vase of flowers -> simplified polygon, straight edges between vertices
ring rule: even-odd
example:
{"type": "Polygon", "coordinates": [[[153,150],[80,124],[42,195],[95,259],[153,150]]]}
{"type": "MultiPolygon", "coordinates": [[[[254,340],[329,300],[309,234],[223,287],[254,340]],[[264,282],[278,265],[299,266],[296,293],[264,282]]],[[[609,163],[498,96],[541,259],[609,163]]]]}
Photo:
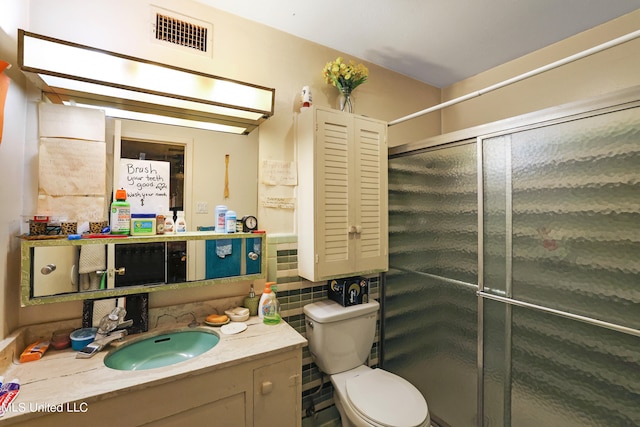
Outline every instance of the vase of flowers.
{"type": "Polygon", "coordinates": [[[335,61],[328,62],[323,70],[323,75],[325,82],[336,87],[340,93],[341,97],[340,102],[340,109],[343,111],[353,112],[353,104],[351,96],[353,91],[360,85],[366,82],[369,73],[367,67],[362,64],[356,64],[352,60],[347,64],[342,57],[338,57],[335,61]]]}

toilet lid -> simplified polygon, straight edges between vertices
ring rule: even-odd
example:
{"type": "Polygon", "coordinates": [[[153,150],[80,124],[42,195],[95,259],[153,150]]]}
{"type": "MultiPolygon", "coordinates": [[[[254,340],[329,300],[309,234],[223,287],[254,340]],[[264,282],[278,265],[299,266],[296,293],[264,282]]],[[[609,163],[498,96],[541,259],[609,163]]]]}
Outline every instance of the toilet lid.
{"type": "Polygon", "coordinates": [[[411,384],[402,378],[381,369],[374,369],[346,380],[346,391],[347,397],[352,406],[361,416],[381,425],[390,427],[401,426],[412,427],[421,425],[428,416],[428,408],[425,400],[421,393],[411,384]]]}

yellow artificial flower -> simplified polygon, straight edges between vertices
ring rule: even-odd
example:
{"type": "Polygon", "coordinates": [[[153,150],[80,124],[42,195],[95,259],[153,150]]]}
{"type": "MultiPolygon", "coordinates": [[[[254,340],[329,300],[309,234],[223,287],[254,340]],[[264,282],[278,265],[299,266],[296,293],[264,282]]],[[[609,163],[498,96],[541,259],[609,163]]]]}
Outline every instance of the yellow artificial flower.
{"type": "Polygon", "coordinates": [[[322,72],[324,78],[326,83],[337,87],[340,92],[345,93],[350,93],[358,86],[366,82],[369,72],[366,66],[362,64],[356,64],[352,59],[347,65],[344,61],[342,57],[338,57],[335,61],[328,62],[322,72]]]}

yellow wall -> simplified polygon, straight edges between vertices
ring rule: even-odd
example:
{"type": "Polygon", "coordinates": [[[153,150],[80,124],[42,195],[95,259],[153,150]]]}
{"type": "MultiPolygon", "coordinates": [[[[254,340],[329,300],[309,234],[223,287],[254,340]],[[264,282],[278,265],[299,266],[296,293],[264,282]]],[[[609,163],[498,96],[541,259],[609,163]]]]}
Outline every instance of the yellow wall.
{"type": "MultiPolygon", "coordinates": [[[[36,189],[37,127],[35,109],[40,94],[28,84],[17,66],[17,29],[21,28],[38,33],[226,77],[276,88],[275,115],[258,129],[259,159],[295,161],[294,138],[295,114],[302,85],[311,85],[314,104],[337,107],[337,91],[322,81],[321,70],[326,62],[338,56],[340,52],[306,41],[188,0],[154,0],[152,4],[214,24],[213,57],[204,57],[157,45],[150,41],[150,1],[138,0],[4,0],[0,17],[0,57],[16,65],[6,73],[12,79],[6,106],[3,142],[0,146],[0,198],[3,202],[0,221],[0,339],[18,326],[57,319],[80,318],[81,304],[54,304],[47,307],[19,308],[19,250],[20,216],[29,212],[34,203],[36,189]]],[[[389,144],[393,146],[456,130],[634,85],[640,84],[640,40],[623,46],[454,107],[428,115],[391,128],[389,144]]],[[[370,80],[354,92],[355,112],[384,120],[392,120],[495,83],[639,28],[640,12],[636,12],[572,38],[458,83],[442,91],[372,64],[366,64],[370,70],[370,80]]],[[[260,208],[258,212],[261,226],[271,233],[295,233],[294,211],[260,208]]],[[[201,296],[201,291],[163,295],[163,301],[183,302],[201,296]]],[[[294,194],[293,189],[277,189],[259,186],[258,196],[294,194]]]]}
{"type": "MultiPolygon", "coordinates": [[[[442,110],[442,133],[458,130],[603,94],[640,84],[640,39],[634,40],[520,82],[442,110]]],[[[447,101],[473,92],[585,50],[640,29],[640,9],[624,16],[562,41],[459,82],[442,90],[442,100],[447,101]]]]}
{"type": "MultiPolygon", "coordinates": [[[[12,80],[12,92],[7,102],[6,139],[0,147],[0,162],[8,168],[0,168],[0,197],[15,202],[10,208],[0,210],[0,269],[3,273],[0,292],[4,305],[0,319],[0,338],[20,325],[81,316],[81,303],[71,303],[19,308],[19,240],[14,237],[20,233],[20,216],[32,212],[37,190],[37,123],[35,106],[40,93],[27,83],[17,66],[17,29],[22,28],[29,31],[100,48],[269,87],[276,88],[275,115],[257,130],[259,159],[295,161],[294,138],[295,114],[299,107],[299,94],[304,85],[311,85],[314,104],[336,107],[338,102],[337,90],[323,82],[321,71],[326,62],[340,56],[340,52],[309,42],[191,1],[179,0],[93,0],[89,3],[85,0],[4,0],[0,21],[2,42],[0,56],[16,65],[8,74],[12,80]],[[213,55],[204,57],[151,42],[151,4],[213,24],[213,55]],[[5,182],[19,183],[10,187],[5,182]]],[[[366,64],[370,70],[370,80],[354,92],[355,112],[384,120],[391,120],[439,102],[440,93],[438,89],[374,65],[366,64]]],[[[272,233],[294,233],[294,211],[261,208],[257,211],[261,227],[272,233]]],[[[397,127],[391,131],[391,139],[400,142],[412,141],[417,133],[434,135],[440,132],[440,118],[436,115],[397,127]]],[[[171,302],[178,303],[218,296],[206,289],[151,294],[151,305],[160,306],[171,302]]],[[[273,188],[259,186],[258,196],[288,196],[294,193],[292,188],[273,188]]]]}

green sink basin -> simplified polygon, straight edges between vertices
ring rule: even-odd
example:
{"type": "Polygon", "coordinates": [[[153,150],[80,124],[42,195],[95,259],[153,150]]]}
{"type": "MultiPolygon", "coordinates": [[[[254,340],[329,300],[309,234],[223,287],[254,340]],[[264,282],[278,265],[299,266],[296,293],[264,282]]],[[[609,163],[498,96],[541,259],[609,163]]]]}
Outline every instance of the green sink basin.
{"type": "Polygon", "coordinates": [[[219,336],[212,332],[200,330],[184,330],[153,336],[130,344],[126,344],[108,354],[104,360],[104,364],[108,367],[119,370],[144,370],[168,366],[191,359],[213,348],[219,341],[219,336]]]}

